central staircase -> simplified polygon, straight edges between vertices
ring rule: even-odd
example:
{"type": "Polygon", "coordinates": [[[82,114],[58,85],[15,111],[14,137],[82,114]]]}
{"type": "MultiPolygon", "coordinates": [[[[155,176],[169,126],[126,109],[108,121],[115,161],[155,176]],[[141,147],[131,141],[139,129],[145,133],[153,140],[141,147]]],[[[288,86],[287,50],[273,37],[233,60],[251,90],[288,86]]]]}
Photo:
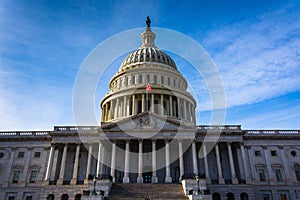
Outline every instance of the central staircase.
{"type": "Polygon", "coordinates": [[[188,199],[184,194],[181,184],[143,184],[131,183],[129,184],[113,184],[111,191],[109,195],[109,200],[123,200],[138,199],[143,200],[147,199],[152,200],[152,199],[159,200],[173,199],[180,200],[186,200],[188,199]]]}

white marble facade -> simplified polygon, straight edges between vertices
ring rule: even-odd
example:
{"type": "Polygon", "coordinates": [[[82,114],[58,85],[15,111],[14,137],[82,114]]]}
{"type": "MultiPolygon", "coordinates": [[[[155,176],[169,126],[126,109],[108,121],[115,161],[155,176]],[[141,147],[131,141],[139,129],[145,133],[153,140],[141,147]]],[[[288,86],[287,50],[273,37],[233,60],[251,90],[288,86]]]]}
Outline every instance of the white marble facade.
{"type": "MultiPolygon", "coordinates": [[[[238,125],[226,125],[214,126],[196,125],[195,113],[196,101],[187,91],[187,81],[178,70],[172,58],[154,45],[155,35],[148,26],[142,36],[142,46],[124,59],[119,70],[109,83],[110,91],[102,100],[100,104],[102,110],[101,125],[88,127],[66,126],[55,126],[53,130],[44,132],[34,131],[0,132],[0,199],[10,200],[17,199],[81,199],[84,193],[91,190],[94,179],[98,192],[102,189],[107,197],[112,183],[122,183],[126,184],[135,183],[145,184],[150,183],[187,183],[197,176],[206,184],[204,192],[211,195],[212,199],[255,199],[270,200],[275,199],[300,200],[300,130],[244,130],[238,125]],[[212,141],[203,142],[206,134],[213,134],[221,132],[218,142],[211,146],[212,141]],[[152,92],[146,92],[147,82],[152,86],[152,92]]],[[[189,193],[188,189],[184,192],[189,193]]]]}

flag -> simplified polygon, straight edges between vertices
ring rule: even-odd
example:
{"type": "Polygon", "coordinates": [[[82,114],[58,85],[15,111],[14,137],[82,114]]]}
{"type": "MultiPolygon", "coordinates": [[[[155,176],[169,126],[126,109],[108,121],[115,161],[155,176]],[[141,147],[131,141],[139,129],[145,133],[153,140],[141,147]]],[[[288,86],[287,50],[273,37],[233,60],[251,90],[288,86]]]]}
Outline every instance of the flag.
{"type": "Polygon", "coordinates": [[[152,92],[152,87],[151,89],[150,83],[148,83],[146,89],[146,91],[148,91],[152,92]]]}

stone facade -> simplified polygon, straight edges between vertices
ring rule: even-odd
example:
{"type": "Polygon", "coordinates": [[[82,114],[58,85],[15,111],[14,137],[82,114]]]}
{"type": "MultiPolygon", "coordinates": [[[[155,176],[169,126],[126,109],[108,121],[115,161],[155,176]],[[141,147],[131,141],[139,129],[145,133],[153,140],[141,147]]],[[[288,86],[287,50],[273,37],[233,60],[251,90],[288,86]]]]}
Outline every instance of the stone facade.
{"type": "Polygon", "coordinates": [[[142,36],[142,46],[125,58],[119,70],[109,83],[110,91],[101,101],[102,117],[100,126],[55,126],[52,131],[40,132],[36,131],[0,132],[0,199],[10,200],[49,199],[95,199],[92,195],[94,188],[99,198],[108,197],[113,183],[129,183],[182,183],[185,195],[193,199],[257,199],[270,200],[274,199],[300,200],[300,130],[244,130],[238,125],[226,125],[214,126],[196,125],[195,114],[196,101],[187,91],[187,82],[178,70],[172,58],[162,51],[157,49],[154,44],[155,35],[148,26],[142,36]],[[146,91],[146,83],[150,83],[152,91],[146,91]]]}

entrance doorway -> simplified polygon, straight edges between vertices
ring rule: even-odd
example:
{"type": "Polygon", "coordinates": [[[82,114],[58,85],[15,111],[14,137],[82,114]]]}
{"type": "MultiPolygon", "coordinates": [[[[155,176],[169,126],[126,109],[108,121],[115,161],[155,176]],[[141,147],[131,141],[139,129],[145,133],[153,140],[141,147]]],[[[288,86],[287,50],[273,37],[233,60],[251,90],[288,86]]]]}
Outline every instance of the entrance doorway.
{"type": "Polygon", "coordinates": [[[144,183],[151,183],[152,181],[152,172],[145,172],[147,173],[143,173],[143,177],[144,183]]]}

